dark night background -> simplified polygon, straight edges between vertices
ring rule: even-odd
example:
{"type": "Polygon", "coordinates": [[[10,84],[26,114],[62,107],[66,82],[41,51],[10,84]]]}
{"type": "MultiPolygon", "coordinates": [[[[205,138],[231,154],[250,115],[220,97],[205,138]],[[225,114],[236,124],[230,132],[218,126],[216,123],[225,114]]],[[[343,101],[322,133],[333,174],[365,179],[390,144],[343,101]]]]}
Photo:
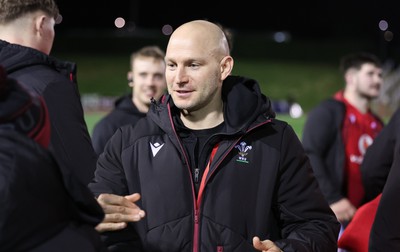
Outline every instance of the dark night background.
{"type": "MultiPolygon", "coordinates": [[[[63,18],[62,23],[56,26],[56,38],[52,52],[56,56],[78,62],[81,82],[94,83],[80,88],[87,93],[99,90],[99,85],[104,82],[104,74],[112,71],[102,89],[114,94],[117,88],[108,83],[121,83],[125,89],[125,66],[127,66],[127,57],[132,51],[145,45],[156,44],[165,49],[170,34],[163,34],[162,27],[169,24],[173,30],[189,20],[204,19],[219,23],[233,32],[233,49],[232,54],[235,59],[244,59],[236,62],[285,62],[296,65],[329,66],[335,71],[341,57],[345,54],[357,51],[369,51],[379,56],[385,64],[385,69],[399,69],[400,57],[400,1],[371,0],[357,1],[330,0],[318,1],[284,1],[241,0],[221,1],[200,0],[194,1],[171,0],[165,1],[139,0],[56,0],[63,18]],[[117,28],[113,22],[119,17],[125,19],[126,25],[122,28],[117,28]],[[383,19],[388,23],[388,27],[381,30],[378,23],[383,19]],[[287,36],[285,41],[278,41],[276,34],[287,36]],[[109,60],[114,60],[115,68],[109,69],[109,60]],[[96,71],[103,71],[101,76],[96,71]],[[121,69],[122,74],[116,74],[121,69]],[[86,63],[87,58],[92,61],[86,63]]],[[[309,108],[325,95],[330,95],[329,88],[336,89],[329,78],[319,77],[313,82],[311,76],[318,73],[311,73],[306,77],[307,87],[303,90],[296,89],[298,81],[295,74],[276,78],[278,84],[283,78],[284,91],[269,89],[268,93],[274,97],[285,97],[289,95],[297,97],[305,108],[309,108]],[[326,81],[321,90],[321,82],[326,81]]],[[[275,81],[271,76],[261,76],[257,77],[267,83],[275,81]]],[[[394,98],[395,103],[400,98],[394,98]]]]}
{"type": "Polygon", "coordinates": [[[356,39],[373,45],[376,52],[380,52],[383,57],[390,57],[397,58],[399,53],[400,29],[399,10],[395,1],[336,1],[332,0],[318,1],[252,1],[216,1],[182,1],[172,0],[168,1],[134,0],[100,0],[96,1],[74,0],[58,0],[58,5],[64,21],[56,27],[57,34],[61,37],[65,34],[84,33],[94,36],[99,33],[110,32],[117,29],[114,25],[114,20],[118,17],[123,17],[134,30],[130,33],[136,33],[140,30],[153,30],[160,31],[164,24],[169,24],[174,28],[187,21],[195,19],[207,19],[221,24],[231,29],[239,36],[250,32],[266,33],[271,32],[284,31],[290,34],[292,41],[301,40],[311,40],[315,42],[342,39],[356,39]],[[386,20],[389,24],[388,29],[393,35],[388,42],[383,36],[383,31],[379,30],[378,24],[380,20],[386,20]]]}
{"type": "Polygon", "coordinates": [[[289,30],[297,35],[315,37],[372,35],[378,31],[378,21],[385,18],[389,23],[389,28],[397,29],[399,25],[399,10],[394,1],[349,1],[345,2],[329,0],[321,1],[300,1],[292,3],[288,1],[240,1],[236,4],[226,1],[186,1],[116,0],[82,1],[70,0],[59,0],[58,4],[61,12],[64,17],[63,28],[86,27],[112,28],[114,19],[119,16],[134,22],[140,27],[149,28],[156,28],[168,23],[175,26],[192,19],[208,19],[212,21],[216,21],[233,28],[249,30],[289,30]]]}

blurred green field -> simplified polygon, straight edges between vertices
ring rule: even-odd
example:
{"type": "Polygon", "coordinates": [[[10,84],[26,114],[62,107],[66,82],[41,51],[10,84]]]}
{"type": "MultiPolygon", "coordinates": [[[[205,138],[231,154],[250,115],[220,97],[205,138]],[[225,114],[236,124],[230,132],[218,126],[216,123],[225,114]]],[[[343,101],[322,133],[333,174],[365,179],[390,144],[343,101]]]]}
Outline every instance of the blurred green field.
{"type": "MultiPolygon", "coordinates": [[[[338,73],[336,66],[325,63],[305,62],[307,63],[287,60],[262,60],[236,59],[233,74],[247,76],[256,79],[260,84],[263,93],[273,100],[279,100],[292,99],[298,102],[306,113],[308,111],[320,101],[331,95],[338,89],[342,88],[342,80],[338,73]]],[[[69,54],[69,59],[75,61],[78,66],[78,83],[81,94],[95,94],[107,96],[118,96],[128,91],[128,87],[126,79],[126,72],[128,71],[129,61],[125,55],[112,55],[106,56],[78,54],[69,54]]],[[[294,119],[287,115],[281,113],[278,118],[288,121],[293,127],[297,134],[301,136],[305,116],[298,119],[294,119]]],[[[85,115],[90,133],[91,133],[94,125],[104,114],[91,112],[85,115]]]]}
{"type": "MultiPolygon", "coordinates": [[[[237,32],[234,39],[232,55],[234,59],[234,66],[232,74],[245,76],[255,79],[260,83],[262,91],[273,100],[293,98],[307,111],[323,99],[331,95],[344,85],[338,66],[340,57],[349,52],[357,50],[363,50],[374,51],[373,42],[365,39],[353,40],[346,39],[340,40],[308,40],[294,39],[289,43],[276,43],[272,41],[269,33],[261,33],[257,34],[241,32],[237,32]]],[[[94,94],[109,96],[118,96],[128,91],[127,78],[127,73],[129,66],[130,53],[145,45],[153,44],[165,49],[167,42],[167,38],[149,34],[143,37],[127,37],[112,35],[85,36],[58,36],[53,51],[53,55],[59,58],[77,63],[78,75],[78,83],[81,94],[94,94]]]]}
{"type": "MultiPolygon", "coordinates": [[[[274,100],[285,99],[289,98],[296,101],[307,111],[314,106],[321,100],[331,95],[337,90],[342,87],[343,82],[338,72],[336,65],[318,62],[299,62],[291,60],[262,60],[236,59],[234,69],[232,74],[246,76],[257,80],[260,84],[262,92],[274,100]]],[[[78,83],[81,94],[95,94],[109,96],[118,96],[129,90],[126,78],[129,65],[129,57],[126,55],[99,55],[69,54],[68,59],[76,62],[78,66],[78,83]]]]}
{"type": "MultiPolygon", "coordinates": [[[[237,59],[235,63],[233,74],[247,76],[256,79],[260,84],[263,93],[273,100],[278,100],[293,99],[299,103],[305,112],[308,111],[320,101],[325,98],[331,96],[334,92],[342,87],[342,81],[337,70],[337,66],[327,64],[310,62],[306,63],[284,60],[279,61],[275,60],[259,60],[237,59]]],[[[126,72],[128,71],[129,63],[126,56],[119,55],[115,55],[107,57],[95,55],[88,55],[81,54],[68,56],[78,64],[78,82],[80,91],[83,95],[93,93],[108,96],[118,96],[129,90],[126,79],[126,72]]],[[[287,115],[283,114],[278,116],[278,118],[288,121],[293,127],[300,137],[305,118],[304,116],[298,119],[294,119],[287,115]]],[[[91,133],[93,126],[103,115],[102,113],[91,113],[85,116],[91,133]]]]}
{"type": "MultiPolygon", "coordinates": [[[[300,103],[306,115],[308,111],[322,100],[330,96],[339,89],[343,87],[343,81],[338,69],[339,60],[342,55],[354,51],[365,50],[377,53],[374,41],[362,38],[356,39],[302,40],[296,37],[289,43],[276,43],[272,41],[269,33],[263,33],[255,34],[237,31],[233,45],[234,68],[232,74],[245,76],[257,80],[260,84],[262,92],[273,100],[285,100],[290,99],[300,103]]],[[[167,42],[167,37],[161,37],[150,32],[135,37],[123,36],[119,34],[96,34],[88,32],[88,34],[73,35],[67,34],[57,36],[52,55],[61,59],[76,62],[78,71],[78,86],[82,96],[89,94],[94,94],[102,96],[119,96],[128,91],[127,75],[130,53],[145,45],[153,44],[165,49],[167,42]]],[[[298,135],[301,137],[305,116],[298,119],[293,119],[286,115],[278,115],[279,118],[289,122],[293,127],[298,135]]],[[[91,112],[84,115],[91,133],[93,126],[104,114],[91,112]]]]}
{"type": "MultiPolygon", "coordinates": [[[[278,113],[277,118],[285,121],[289,123],[294,129],[297,135],[301,138],[303,127],[305,120],[305,116],[303,116],[299,118],[292,118],[288,115],[284,114],[279,114],[278,113]]],[[[92,134],[93,128],[96,123],[106,114],[104,113],[99,113],[101,112],[94,113],[90,112],[92,113],[86,113],[85,115],[85,119],[90,134],[92,134]]]]}
{"type": "Polygon", "coordinates": [[[98,112],[94,113],[92,112],[90,113],[85,113],[85,119],[88,129],[89,133],[92,134],[93,130],[93,129],[95,125],[105,114],[105,113],[98,112]]]}

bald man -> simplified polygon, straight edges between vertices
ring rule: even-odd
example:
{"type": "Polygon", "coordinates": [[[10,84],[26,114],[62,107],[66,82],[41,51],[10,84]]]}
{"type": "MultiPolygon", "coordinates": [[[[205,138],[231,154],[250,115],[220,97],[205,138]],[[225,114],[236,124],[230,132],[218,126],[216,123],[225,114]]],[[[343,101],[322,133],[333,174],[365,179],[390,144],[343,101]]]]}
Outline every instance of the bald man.
{"type": "Polygon", "coordinates": [[[133,126],[121,127],[113,136],[99,159],[94,181],[89,186],[106,213],[105,220],[96,227],[111,251],[226,251],[276,251],[337,251],[336,242],[340,226],[324,198],[312,173],[311,166],[293,129],[286,123],[276,119],[269,99],[261,93],[258,83],[252,79],[231,75],[234,63],[225,35],[218,25],[204,20],[196,20],[184,24],[175,30],[171,36],[166,51],[166,76],[168,92],[159,102],[153,101],[148,115],[133,126]]]}

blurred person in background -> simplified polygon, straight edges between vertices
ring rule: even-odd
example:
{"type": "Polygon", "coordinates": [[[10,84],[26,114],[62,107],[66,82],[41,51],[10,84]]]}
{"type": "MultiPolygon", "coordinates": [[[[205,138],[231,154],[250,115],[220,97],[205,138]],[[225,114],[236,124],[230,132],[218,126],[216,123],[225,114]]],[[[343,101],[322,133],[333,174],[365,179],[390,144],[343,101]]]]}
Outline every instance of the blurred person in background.
{"type": "Polygon", "coordinates": [[[152,99],[158,100],[166,91],[164,52],[157,46],[146,46],[131,54],[130,62],[130,70],[128,73],[128,84],[132,91],[128,94],[121,97],[116,100],[114,109],[97,123],[94,127],[92,135],[92,140],[95,151],[99,156],[102,153],[107,142],[118,128],[125,125],[130,124],[134,125],[140,118],[144,117],[149,109],[152,99]]]}
{"type": "Polygon", "coordinates": [[[105,219],[97,227],[110,251],[235,251],[239,252],[252,251],[286,252],[295,251],[337,251],[336,241],[340,226],[319,188],[310,164],[299,139],[290,125],[275,118],[269,98],[262,94],[258,83],[252,79],[231,75],[234,63],[225,34],[217,24],[203,20],[194,20],[180,26],[171,34],[166,51],[166,76],[168,93],[158,101],[153,101],[147,116],[136,123],[119,128],[109,141],[99,158],[94,180],[88,185],[106,213],[105,219]]]}
{"type": "Polygon", "coordinates": [[[51,132],[50,121],[46,105],[41,97],[35,95],[12,79],[7,79],[4,70],[0,65],[0,224],[0,251],[25,251],[36,252],[59,251],[83,251],[87,252],[106,251],[95,226],[103,220],[104,214],[102,209],[97,203],[89,189],[75,178],[69,182],[75,186],[75,196],[71,197],[64,185],[63,178],[56,161],[48,150],[51,132]]]}
{"type": "MultiPolygon", "coordinates": [[[[0,0],[0,61],[9,76],[26,85],[29,89],[43,97],[48,107],[51,126],[51,137],[49,149],[53,154],[61,168],[66,182],[70,181],[69,176],[76,176],[83,184],[87,185],[93,177],[97,158],[93,148],[91,140],[84,117],[80,96],[76,81],[76,64],[69,62],[61,61],[49,55],[51,51],[55,35],[54,27],[61,19],[58,8],[54,0],[0,0]]],[[[70,188],[73,193],[73,185],[70,188]]]]}
{"type": "Polygon", "coordinates": [[[364,190],[361,178],[360,165],[362,163],[365,152],[384,125],[382,119],[371,110],[371,102],[379,96],[381,86],[383,82],[381,61],[375,55],[365,52],[346,54],[341,60],[340,65],[343,75],[345,84],[344,89],[339,91],[332,97],[322,102],[309,112],[303,131],[302,143],[309,158],[320,186],[331,208],[344,228],[354,215],[358,207],[364,203],[364,190]]]}

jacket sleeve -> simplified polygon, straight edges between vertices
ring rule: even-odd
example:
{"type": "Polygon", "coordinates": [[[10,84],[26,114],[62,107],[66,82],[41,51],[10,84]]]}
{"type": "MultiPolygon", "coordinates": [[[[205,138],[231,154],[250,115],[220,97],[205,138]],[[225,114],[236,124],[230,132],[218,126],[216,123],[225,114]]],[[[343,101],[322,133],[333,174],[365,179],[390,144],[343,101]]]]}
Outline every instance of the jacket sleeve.
{"type": "Polygon", "coordinates": [[[280,161],[281,165],[278,186],[278,213],[282,222],[282,240],[275,241],[278,246],[284,251],[304,251],[337,252],[337,241],[340,225],[323,195],[313,174],[313,171],[299,139],[291,127],[287,126],[283,134],[280,161]]]}
{"type": "Polygon", "coordinates": [[[400,133],[398,133],[400,125],[400,108],[393,116],[391,121],[386,125],[374,140],[373,144],[368,147],[364,157],[363,162],[360,166],[363,184],[365,189],[365,201],[367,202],[375,198],[383,189],[393,161],[396,142],[396,136],[398,137],[400,133]]]}
{"type": "MultiPolygon", "coordinates": [[[[107,193],[119,195],[129,195],[124,171],[121,160],[121,155],[123,148],[123,141],[121,129],[118,129],[106,145],[103,153],[99,156],[95,173],[95,177],[91,183],[89,183],[89,188],[96,197],[103,193],[107,193]]],[[[102,233],[102,239],[110,251],[140,251],[140,242],[131,222],[129,223],[127,228],[119,231],[107,232],[102,233]]]]}
{"type": "Polygon", "coordinates": [[[102,193],[109,193],[119,195],[126,195],[130,192],[128,192],[124,169],[122,164],[121,157],[123,149],[123,141],[121,129],[118,129],[106,145],[103,153],[98,157],[97,164],[95,174],[93,181],[89,185],[90,189],[96,197],[102,193]]]}
{"type": "Polygon", "coordinates": [[[93,148],[85,120],[79,93],[75,84],[65,79],[60,78],[52,82],[44,91],[43,96],[48,107],[51,123],[51,141],[50,148],[64,174],[68,177],[71,172],[85,185],[89,183],[93,177],[97,158],[93,148]]]}
{"type": "Polygon", "coordinates": [[[303,130],[302,141],[305,151],[309,158],[316,177],[322,191],[322,192],[330,204],[334,203],[344,197],[341,193],[341,181],[338,180],[338,171],[335,170],[336,164],[342,162],[342,161],[336,159],[338,148],[333,145],[338,144],[337,139],[339,133],[338,124],[335,119],[334,111],[331,111],[324,106],[318,106],[309,113],[303,130]],[[332,157],[336,158],[331,160],[332,157]]]}

